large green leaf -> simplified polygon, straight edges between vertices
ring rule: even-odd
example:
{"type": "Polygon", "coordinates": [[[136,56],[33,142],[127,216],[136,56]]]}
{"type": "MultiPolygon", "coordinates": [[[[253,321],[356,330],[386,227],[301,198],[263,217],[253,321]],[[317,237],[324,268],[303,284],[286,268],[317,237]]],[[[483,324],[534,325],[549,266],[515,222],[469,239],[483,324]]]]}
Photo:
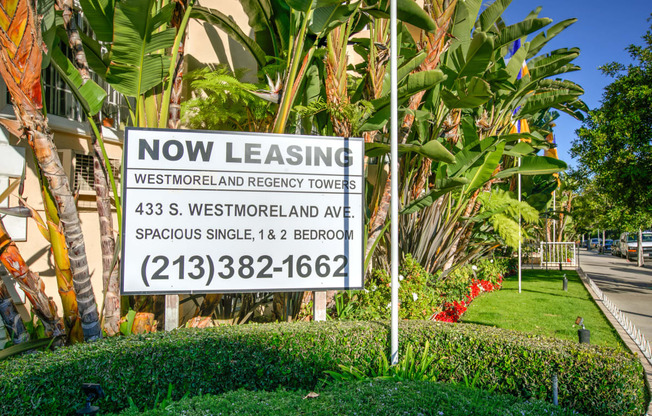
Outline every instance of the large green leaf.
{"type": "Polygon", "coordinates": [[[43,349],[47,347],[49,348],[56,340],[63,338],[62,335],[58,337],[50,338],[41,338],[20,343],[6,348],[0,351],[0,361],[6,360],[11,357],[25,352],[31,350],[36,350],[43,349]]]}
{"type": "Polygon", "coordinates": [[[343,24],[351,18],[358,10],[360,6],[359,2],[354,3],[334,4],[316,8],[313,13],[312,19],[308,27],[310,32],[323,38],[334,28],[343,24]]]}
{"type": "Polygon", "coordinates": [[[454,155],[447,149],[437,140],[431,140],[418,148],[416,152],[432,160],[437,161],[448,163],[454,163],[455,159],[454,155]]]}
{"type": "Polygon", "coordinates": [[[526,142],[519,142],[515,145],[506,145],[504,154],[516,157],[520,157],[531,154],[537,150],[530,144],[526,142]]]}
{"type": "MultiPolygon", "coordinates": [[[[431,33],[437,29],[437,25],[429,14],[413,0],[397,0],[397,15],[398,19],[424,30],[431,33]]],[[[371,15],[376,17],[389,19],[390,5],[389,0],[382,0],[377,7],[364,8],[363,10],[371,15]]]]}
{"type": "Polygon", "coordinates": [[[176,34],[173,28],[158,31],[160,27],[170,21],[175,4],[171,3],[156,12],[152,11],[156,0],[125,0],[117,3],[115,11],[114,22],[113,46],[111,52],[111,63],[108,70],[107,81],[118,91],[127,96],[137,97],[161,83],[167,74],[170,66],[170,58],[163,50],[172,47],[176,34]]]}
{"type": "Polygon", "coordinates": [[[480,30],[485,32],[489,30],[500,17],[511,2],[513,0],[496,0],[488,6],[480,15],[477,20],[475,26],[480,30]]]}
{"type": "Polygon", "coordinates": [[[286,0],[287,4],[293,9],[297,11],[306,12],[310,10],[312,5],[313,5],[313,0],[286,0]]]}
{"type": "Polygon", "coordinates": [[[411,214],[432,205],[439,198],[447,193],[455,191],[469,182],[464,178],[452,178],[442,182],[443,187],[433,190],[421,197],[407,204],[400,212],[401,215],[407,214],[411,214]]]}
{"type": "Polygon", "coordinates": [[[534,113],[539,110],[553,107],[558,104],[570,101],[577,100],[578,94],[567,90],[555,90],[553,91],[549,91],[543,92],[530,96],[520,110],[518,114],[521,118],[534,113]]]}
{"type": "Polygon", "coordinates": [[[543,89],[564,89],[576,92],[579,94],[584,94],[584,88],[572,81],[568,80],[550,79],[544,79],[539,82],[539,87],[543,89]]]}
{"type": "Polygon", "coordinates": [[[496,175],[497,178],[506,178],[519,173],[523,175],[541,175],[555,173],[565,170],[567,168],[567,164],[561,160],[549,157],[541,156],[527,156],[522,158],[521,159],[521,166],[503,170],[496,175]]]}
{"type": "Polygon", "coordinates": [[[456,80],[454,92],[447,89],[442,89],[441,93],[441,97],[444,103],[449,109],[458,108],[475,108],[487,102],[492,96],[490,85],[483,79],[476,77],[472,77],[468,83],[465,78],[456,80]]]}
{"type": "MultiPolygon", "coordinates": [[[[425,52],[420,52],[406,62],[399,66],[397,70],[397,81],[398,85],[411,73],[418,68],[421,64],[425,60],[426,56],[425,52]]],[[[383,82],[383,86],[382,95],[389,94],[390,90],[391,83],[391,79],[389,75],[384,78],[383,82]]]]}
{"type": "Polygon", "coordinates": [[[101,110],[103,102],[106,96],[106,91],[92,80],[87,81],[84,85],[82,79],[77,69],[74,65],[63,53],[60,48],[53,48],[51,56],[52,58],[51,63],[60,75],[84,110],[86,114],[92,116],[96,114],[101,110]]]}
{"type": "MultiPolygon", "coordinates": [[[[455,156],[447,150],[443,145],[436,140],[433,140],[423,145],[407,144],[399,144],[398,149],[399,153],[416,153],[429,158],[435,161],[449,163],[455,163],[455,156]]],[[[391,150],[390,144],[374,142],[376,143],[365,143],[365,155],[369,157],[377,157],[389,153],[391,150]]]]}
{"type": "Polygon", "coordinates": [[[548,18],[534,18],[524,20],[513,25],[508,26],[501,30],[496,43],[496,47],[501,47],[514,41],[525,37],[529,34],[534,32],[546,26],[552,22],[552,19],[548,18]]]}
{"type": "Polygon", "coordinates": [[[83,45],[89,67],[104,80],[108,71],[109,62],[102,53],[102,45],[96,40],[81,32],[79,32],[83,45]]]}
{"type": "Polygon", "coordinates": [[[528,54],[527,59],[534,57],[547,43],[564,30],[568,27],[577,21],[576,17],[571,19],[568,19],[558,23],[549,28],[546,32],[539,33],[536,37],[534,37],[530,43],[531,45],[530,50],[528,54]]]}
{"type": "Polygon", "coordinates": [[[451,51],[461,47],[462,51],[462,54],[465,54],[471,39],[471,34],[479,11],[482,4],[482,0],[468,0],[466,1],[458,2],[455,12],[453,25],[451,29],[451,35],[456,41],[451,44],[451,51]]]}
{"type": "MultiPolygon", "coordinates": [[[[464,54],[462,49],[458,49],[451,56],[456,73],[456,78],[461,78],[467,76],[475,76],[484,73],[492,59],[494,48],[494,36],[484,32],[476,31],[469,45],[468,51],[464,54]]],[[[455,78],[450,78],[448,84],[451,85],[455,78]]]]}
{"type": "Polygon", "coordinates": [[[500,142],[495,148],[495,149],[487,154],[481,166],[471,169],[465,177],[469,180],[469,184],[465,189],[466,193],[470,193],[481,187],[492,178],[493,173],[498,166],[503,155],[505,144],[504,142],[500,142]]]}
{"type": "Polygon", "coordinates": [[[46,52],[52,50],[56,36],[58,21],[63,19],[55,14],[55,0],[41,0],[36,2],[37,12],[41,20],[40,24],[42,40],[45,47],[42,54],[43,58],[41,64],[41,69],[48,68],[50,58],[50,54],[46,52]]]}
{"type": "Polygon", "coordinates": [[[557,109],[581,121],[584,120],[584,115],[588,113],[589,109],[587,105],[581,99],[576,99],[576,100],[555,105],[553,108],[557,109]]]}
{"type": "Polygon", "coordinates": [[[83,10],[84,16],[88,21],[98,41],[109,43],[113,41],[113,24],[115,4],[115,0],[80,0],[80,4],[83,10]]]}
{"type": "Polygon", "coordinates": [[[272,6],[268,0],[240,0],[239,2],[248,18],[248,26],[254,30],[255,32],[272,28],[272,6]]]}
{"type": "Polygon", "coordinates": [[[189,17],[208,22],[220,28],[229,36],[236,41],[251,53],[259,66],[262,67],[266,64],[266,54],[254,40],[245,34],[232,18],[215,9],[212,9],[199,6],[194,6],[189,17]]]}
{"type": "Polygon", "coordinates": [[[561,49],[553,51],[543,56],[533,58],[528,63],[528,67],[530,74],[531,80],[537,80],[549,77],[557,73],[555,72],[578,57],[580,52],[576,47],[571,49],[561,49]]]}

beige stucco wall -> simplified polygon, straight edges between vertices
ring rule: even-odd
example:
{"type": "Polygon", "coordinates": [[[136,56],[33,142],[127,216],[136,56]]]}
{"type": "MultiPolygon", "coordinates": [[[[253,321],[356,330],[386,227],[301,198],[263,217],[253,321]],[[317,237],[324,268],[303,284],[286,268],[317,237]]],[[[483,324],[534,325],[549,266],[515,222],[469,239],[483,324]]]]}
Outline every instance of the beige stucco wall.
{"type": "MultiPolygon", "coordinates": [[[[187,69],[191,70],[218,63],[228,64],[232,70],[242,68],[249,69],[245,77],[246,82],[256,82],[256,62],[252,55],[248,52],[238,43],[216,27],[208,23],[190,20],[185,49],[187,69]]],[[[204,7],[215,9],[232,18],[245,34],[253,38],[254,34],[248,24],[248,18],[238,0],[202,0],[198,3],[204,7]]]]}

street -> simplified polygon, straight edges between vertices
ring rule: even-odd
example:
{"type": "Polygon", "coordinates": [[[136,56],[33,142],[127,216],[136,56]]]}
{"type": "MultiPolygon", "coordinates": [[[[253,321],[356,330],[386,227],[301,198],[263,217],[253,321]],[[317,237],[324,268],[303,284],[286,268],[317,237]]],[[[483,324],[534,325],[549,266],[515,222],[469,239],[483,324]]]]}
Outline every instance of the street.
{"type": "Polygon", "coordinates": [[[597,254],[595,250],[580,249],[580,266],[584,271],[598,286],[604,293],[628,318],[644,335],[647,340],[652,340],[652,263],[647,262],[645,267],[637,267],[635,263],[609,254],[597,254]]]}

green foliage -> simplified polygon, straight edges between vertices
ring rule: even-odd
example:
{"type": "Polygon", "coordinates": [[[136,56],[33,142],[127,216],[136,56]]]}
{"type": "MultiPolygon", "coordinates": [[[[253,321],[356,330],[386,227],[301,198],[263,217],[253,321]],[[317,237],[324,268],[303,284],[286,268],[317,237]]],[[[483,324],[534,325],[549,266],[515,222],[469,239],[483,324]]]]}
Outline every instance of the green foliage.
{"type": "Polygon", "coordinates": [[[430,342],[426,341],[422,351],[418,354],[415,353],[412,345],[409,345],[396,365],[389,365],[390,361],[384,351],[381,350],[376,361],[376,367],[369,368],[367,374],[353,366],[348,366],[339,365],[340,372],[330,371],[325,372],[336,381],[358,381],[374,379],[382,379],[398,381],[437,381],[437,366],[432,364],[439,358],[436,353],[430,351],[430,342]]]}
{"type": "Polygon", "coordinates": [[[384,416],[413,414],[459,416],[477,415],[494,416],[514,415],[525,416],[538,416],[543,415],[562,416],[578,414],[570,410],[537,400],[527,401],[507,395],[493,394],[477,389],[470,389],[462,386],[420,381],[406,381],[399,383],[383,380],[376,380],[360,383],[337,383],[317,390],[318,397],[306,390],[292,391],[281,389],[271,392],[240,390],[218,395],[206,395],[183,400],[170,404],[166,407],[141,413],[134,410],[123,411],[122,416],[175,416],[179,415],[192,416],[217,415],[307,415],[320,416],[343,415],[380,415],[384,416]]]}
{"type": "MultiPolygon", "coordinates": [[[[441,302],[440,298],[441,292],[431,285],[437,280],[422,267],[408,254],[400,265],[399,307],[399,318],[404,319],[427,319],[438,311],[437,307],[441,302]]],[[[391,278],[386,270],[376,270],[365,282],[365,290],[354,292],[351,298],[358,306],[352,316],[353,319],[368,320],[385,319],[389,314],[391,297],[390,284],[391,278]]]]}
{"type": "MultiPolygon", "coordinates": [[[[100,383],[107,397],[97,402],[104,412],[117,411],[127,407],[127,396],[141,408],[153,408],[156,396],[165,397],[171,383],[174,387],[171,398],[177,400],[187,391],[190,395],[219,393],[244,388],[251,390],[273,390],[282,386],[288,389],[314,389],[326,370],[336,370],[339,364],[356,367],[365,372],[374,366],[377,351],[389,349],[389,325],[385,323],[363,322],[308,323],[226,326],[201,330],[185,329],[170,332],[106,339],[93,343],[78,344],[52,353],[36,353],[0,363],[0,416],[33,414],[64,415],[83,404],[82,382],[100,383]]],[[[468,375],[480,374],[475,384],[482,388],[496,387],[496,392],[512,394],[521,398],[551,400],[552,374],[559,375],[559,400],[566,406],[589,415],[642,415],[648,399],[643,370],[638,359],[630,354],[607,348],[567,342],[487,327],[419,321],[401,321],[399,331],[403,355],[407,345],[413,345],[415,354],[421,354],[426,341],[430,342],[439,381],[459,383],[468,375]]]]}
{"type": "MultiPolygon", "coordinates": [[[[479,215],[472,218],[472,221],[479,223],[483,222],[488,219],[488,221],[496,232],[508,247],[517,248],[519,241],[519,224],[518,219],[520,214],[526,223],[531,223],[539,219],[539,212],[525,201],[519,201],[512,193],[498,189],[494,189],[491,193],[484,192],[479,194],[478,199],[482,204],[482,210],[479,215]]],[[[526,230],[521,230],[522,238],[527,238],[526,230]]]]}
{"type": "Polygon", "coordinates": [[[272,123],[274,112],[270,103],[252,94],[260,87],[240,80],[245,73],[241,71],[234,73],[225,65],[219,65],[213,70],[205,68],[190,73],[186,77],[195,93],[196,97],[182,103],[182,111],[184,121],[188,127],[193,129],[233,131],[264,131],[272,123]]]}

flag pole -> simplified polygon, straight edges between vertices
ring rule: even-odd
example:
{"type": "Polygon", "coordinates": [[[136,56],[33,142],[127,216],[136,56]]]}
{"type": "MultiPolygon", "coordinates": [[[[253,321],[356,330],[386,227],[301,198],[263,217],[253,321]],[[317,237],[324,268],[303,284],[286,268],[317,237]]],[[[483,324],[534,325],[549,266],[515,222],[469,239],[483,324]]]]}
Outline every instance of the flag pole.
{"type": "Polygon", "coordinates": [[[397,40],[397,0],[390,0],[390,7],[390,101],[390,111],[391,159],[390,175],[391,181],[391,202],[390,207],[391,215],[390,219],[391,223],[391,365],[398,363],[398,293],[399,278],[398,263],[399,259],[398,252],[398,226],[399,222],[398,213],[398,118],[397,81],[397,60],[399,47],[397,40]]]}
{"type": "MultiPolygon", "coordinates": [[[[518,293],[521,293],[522,269],[522,227],[521,210],[520,203],[522,198],[521,181],[521,175],[519,172],[518,177],[518,190],[519,212],[519,232],[518,255],[518,293]]],[[[521,167],[521,159],[519,156],[518,161],[518,166],[521,167]]]]}

